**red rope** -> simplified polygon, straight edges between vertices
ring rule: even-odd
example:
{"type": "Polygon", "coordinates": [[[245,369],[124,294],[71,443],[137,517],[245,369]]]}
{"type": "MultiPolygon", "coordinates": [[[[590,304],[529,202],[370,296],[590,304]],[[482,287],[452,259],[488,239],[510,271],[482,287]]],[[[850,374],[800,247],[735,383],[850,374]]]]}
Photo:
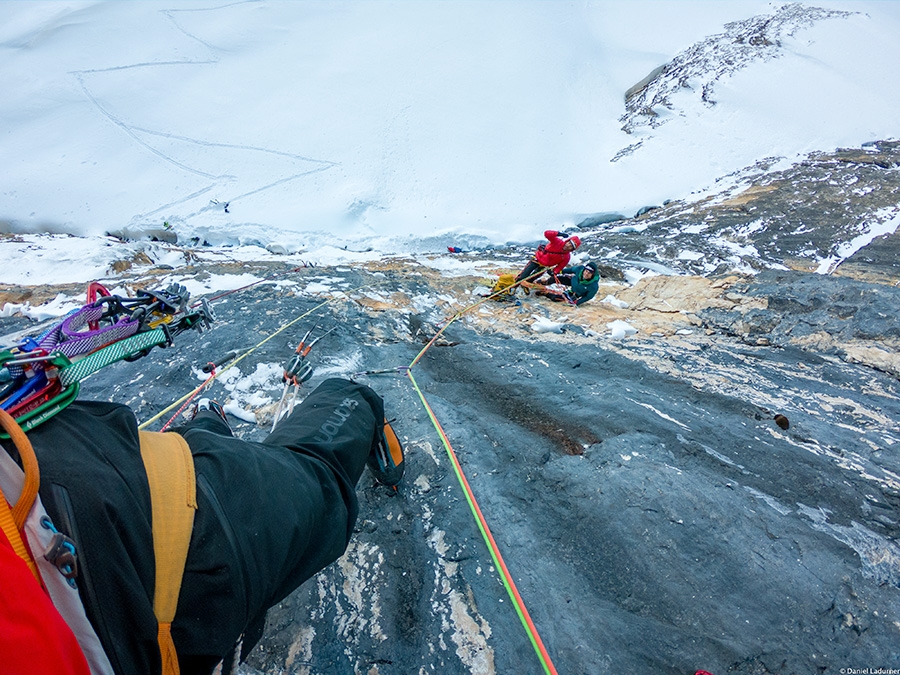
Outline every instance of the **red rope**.
{"type": "Polygon", "coordinates": [[[160,430],[160,432],[164,432],[182,412],[191,402],[216,376],[216,368],[214,363],[210,362],[209,365],[212,369],[208,378],[200,385],[196,388],[185,402],[163,426],[160,430]]]}

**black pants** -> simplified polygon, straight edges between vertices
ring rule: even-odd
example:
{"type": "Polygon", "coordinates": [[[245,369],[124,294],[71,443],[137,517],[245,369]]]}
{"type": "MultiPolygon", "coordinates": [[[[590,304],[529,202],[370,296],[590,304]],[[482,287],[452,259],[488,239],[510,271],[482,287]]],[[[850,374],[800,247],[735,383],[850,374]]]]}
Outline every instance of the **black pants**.
{"type": "MultiPolygon", "coordinates": [[[[259,636],[267,609],[344,553],[359,509],[354,490],[384,419],[383,401],[371,388],[333,378],[322,383],[260,444],[234,438],[222,420],[204,414],[177,430],[186,438],[195,462],[198,504],[182,588],[172,631],[183,675],[209,673],[242,635],[252,636],[246,652],[259,636]]],[[[56,526],[75,540],[79,550],[79,590],[88,615],[118,675],[159,673],[161,669],[152,604],[155,572],[151,530],[149,490],[140,454],[136,420],[128,407],[102,402],[77,402],[29,433],[41,467],[41,498],[56,526]]]]}
{"type": "Polygon", "coordinates": [[[516,278],[516,282],[522,281],[532,276],[545,269],[544,266],[532,259],[523,269],[516,278]]]}

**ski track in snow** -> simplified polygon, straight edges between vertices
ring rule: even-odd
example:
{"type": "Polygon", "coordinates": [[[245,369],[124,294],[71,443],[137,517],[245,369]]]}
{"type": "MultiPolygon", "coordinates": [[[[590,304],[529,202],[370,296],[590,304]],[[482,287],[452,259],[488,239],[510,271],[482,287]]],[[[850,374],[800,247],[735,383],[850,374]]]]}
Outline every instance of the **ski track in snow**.
{"type": "MultiPolygon", "coordinates": [[[[185,163],[142,138],[140,134],[206,147],[260,153],[287,158],[291,162],[312,163],[316,166],[255,187],[223,200],[226,205],[284,184],[326,171],[341,164],[336,162],[268,148],[212,141],[186,137],[133,125],[115,114],[94,94],[86,81],[85,77],[131,69],[144,69],[177,66],[201,66],[219,63],[218,48],[183,28],[173,15],[177,12],[209,12],[221,10],[231,6],[232,5],[210,8],[160,10],[171,22],[177,31],[209,50],[212,54],[211,58],[203,60],[178,60],[127,64],[100,69],[70,71],[86,98],[98,112],[129,136],[133,141],[164,161],[181,170],[211,181],[208,185],[150,211],[134,215],[134,223],[195,200],[221,186],[240,181],[238,176],[223,174],[216,175],[185,163]]],[[[212,208],[221,208],[219,201],[212,201],[181,217],[190,218],[212,208]]]]}

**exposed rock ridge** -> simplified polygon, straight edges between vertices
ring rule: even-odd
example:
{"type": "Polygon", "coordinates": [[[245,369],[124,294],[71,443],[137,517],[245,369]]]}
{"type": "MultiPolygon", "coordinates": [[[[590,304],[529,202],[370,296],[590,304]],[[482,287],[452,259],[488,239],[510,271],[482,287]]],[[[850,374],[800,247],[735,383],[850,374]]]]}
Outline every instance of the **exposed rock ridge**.
{"type": "Polygon", "coordinates": [[[852,12],[828,10],[797,3],[792,3],[779,7],[774,14],[757,16],[725,25],[725,32],[707,37],[679,54],[671,61],[655,71],[643,86],[635,85],[626,96],[626,112],[620,119],[624,131],[631,133],[641,127],[657,128],[667,121],[668,115],[678,114],[677,95],[691,90],[706,105],[715,106],[715,87],[717,82],[757,61],[775,59],[781,55],[781,40],[826,19],[848,17],[852,12]]]}
{"type": "Polygon", "coordinates": [[[652,261],[663,264],[680,273],[707,275],[738,271],[753,273],[769,269],[794,269],[860,276],[877,283],[896,284],[900,274],[900,141],[878,141],[860,148],[810,154],[804,160],[782,168],[779,158],[771,158],[723,179],[721,190],[696,201],[674,201],[636,217],[594,227],[587,226],[583,233],[585,250],[608,265],[624,269],[629,262],[652,261]],[[856,242],[860,250],[847,247],[856,242]]]}

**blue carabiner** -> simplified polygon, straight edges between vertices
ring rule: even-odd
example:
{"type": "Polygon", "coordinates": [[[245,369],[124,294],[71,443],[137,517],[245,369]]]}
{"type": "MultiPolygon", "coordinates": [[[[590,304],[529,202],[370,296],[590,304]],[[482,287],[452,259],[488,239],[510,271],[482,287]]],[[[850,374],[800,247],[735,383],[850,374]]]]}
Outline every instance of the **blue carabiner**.
{"type": "Polygon", "coordinates": [[[19,402],[51,385],[43,370],[35,372],[33,376],[26,379],[24,383],[15,391],[10,394],[7,398],[0,403],[0,407],[4,410],[8,410],[19,402]]]}

